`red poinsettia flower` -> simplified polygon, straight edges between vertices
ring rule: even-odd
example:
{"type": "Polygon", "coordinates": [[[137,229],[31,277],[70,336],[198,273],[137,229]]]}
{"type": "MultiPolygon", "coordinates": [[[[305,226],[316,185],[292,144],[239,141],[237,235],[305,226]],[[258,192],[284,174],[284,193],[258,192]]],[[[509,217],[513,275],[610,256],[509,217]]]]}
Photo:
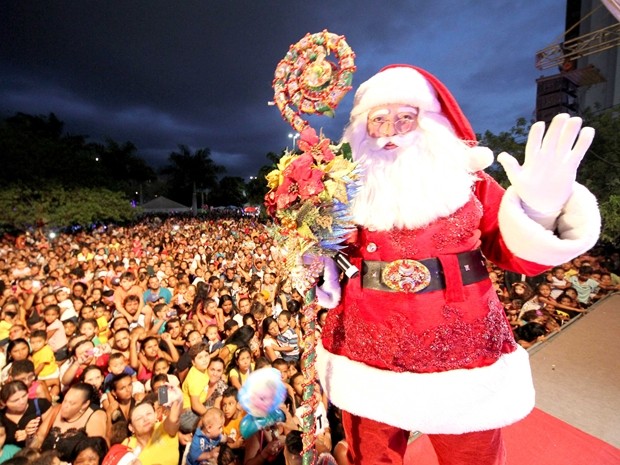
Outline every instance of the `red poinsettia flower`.
{"type": "Polygon", "coordinates": [[[326,138],[319,138],[315,130],[311,127],[307,127],[301,132],[298,144],[299,149],[306,153],[310,153],[317,162],[328,162],[334,159],[334,153],[329,149],[330,139],[326,138]]]}
{"type": "Polygon", "coordinates": [[[306,200],[317,195],[324,190],[324,186],[322,182],[323,172],[319,169],[313,167],[314,163],[313,157],[308,153],[304,153],[298,157],[286,167],[283,173],[284,177],[283,181],[277,189],[275,193],[276,203],[278,209],[283,209],[288,207],[294,203],[297,199],[306,200]]]}
{"type": "Polygon", "coordinates": [[[274,190],[270,190],[265,196],[264,203],[266,207],[267,210],[267,214],[273,217],[276,213],[277,209],[277,198],[276,193],[274,190]]]}

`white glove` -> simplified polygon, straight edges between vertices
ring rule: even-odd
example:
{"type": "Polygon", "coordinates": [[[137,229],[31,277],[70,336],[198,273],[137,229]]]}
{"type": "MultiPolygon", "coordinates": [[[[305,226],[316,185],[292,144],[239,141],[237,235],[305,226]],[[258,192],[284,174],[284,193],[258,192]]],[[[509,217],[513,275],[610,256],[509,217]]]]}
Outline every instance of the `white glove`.
{"type": "Polygon", "coordinates": [[[524,162],[522,166],[510,155],[504,152],[499,155],[497,159],[504,169],[513,187],[520,198],[527,214],[535,220],[546,218],[555,221],[572,193],[578,167],[593,139],[595,131],[589,127],[581,128],[582,120],[577,117],[571,117],[567,114],[559,114],[552,121],[544,138],[545,122],[537,122],[531,128],[526,145],[524,162]]]}
{"type": "Polygon", "coordinates": [[[324,282],[321,286],[317,286],[316,290],[317,300],[319,305],[324,308],[331,309],[336,307],[340,301],[341,296],[340,273],[334,260],[329,257],[322,256],[321,259],[324,265],[323,278],[324,282]]]}

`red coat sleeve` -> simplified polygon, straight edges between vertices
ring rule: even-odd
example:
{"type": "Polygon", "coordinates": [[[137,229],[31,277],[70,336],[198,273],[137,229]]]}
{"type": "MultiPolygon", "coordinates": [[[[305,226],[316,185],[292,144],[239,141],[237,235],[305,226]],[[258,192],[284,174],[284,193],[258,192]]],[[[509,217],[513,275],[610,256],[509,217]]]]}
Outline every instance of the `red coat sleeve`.
{"type": "Polygon", "coordinates": [[[548,266],[532,262],[519,258],[510,251],[503,240],[499,227],[498,214],[501,201],[505,191],[494,179],[484,172],[479,173],[480,180],[475,184],[474,194],[482,204],[483,214],[480,225],[481,237],[481,249],[485,257],[503,269],[531,276],[539,274],[548,269],[548,266]]]}

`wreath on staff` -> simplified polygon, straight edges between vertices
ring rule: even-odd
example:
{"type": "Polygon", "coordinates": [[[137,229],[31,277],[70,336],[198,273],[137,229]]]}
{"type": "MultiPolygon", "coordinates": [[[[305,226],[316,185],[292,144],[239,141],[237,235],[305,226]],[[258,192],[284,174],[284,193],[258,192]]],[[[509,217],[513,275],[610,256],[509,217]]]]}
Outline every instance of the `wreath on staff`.
{"type": "Polygon", "coordinates": [[[355,55],[343,36],[339,36],[325,30],[319,33],[308,34],[298,42],[292,45],[284,58],[277,65],[273,82],[274,100],[283,117],[297,132],[301,132],[309,124],[301,117],[301,113],[333,116],[335,110],[342,99],[351,88],[352,78],[356,68],[354,63],[355,55]],[[328,59],[332,55],[337,59],[338,63],[328,59]]]}

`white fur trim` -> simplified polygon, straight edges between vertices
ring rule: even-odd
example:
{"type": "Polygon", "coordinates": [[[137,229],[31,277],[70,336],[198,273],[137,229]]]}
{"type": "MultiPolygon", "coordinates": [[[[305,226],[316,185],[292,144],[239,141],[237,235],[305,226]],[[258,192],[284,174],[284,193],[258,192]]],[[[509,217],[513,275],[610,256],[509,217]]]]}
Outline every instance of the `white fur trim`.
{"type": "Polygon", "coordinates": [[[469,158],[468,163],[469,172],[475,172],[484,170],[492,164],[494,160],[494,156],[492,151],[486,147],[473,147],[466,152],[466,153],[469,158]]]}
{"type": "Polygon", "coordinates": [[[499,212],[499,225],[502,236],[509,250],[520,258],[543,265],[554,266],[564,263],[592,248],[597,242],[601,226],[601,221],[596,198],[582,185],[575,183],[573,187],[573,192],[557,220],[557,235],[552,231],[546,229],[528,216],[525,212],[520,199],[512,186],[508,188],[502,200],[499,212]]]}
{"type": "Polygon", "coordinates": [[[317,347],[317,367],[322,383],[331,401],[340,408],[353,414],[411,431],[419,431],[429,434],[458,434],[504,427],[523,418],[534,408],[535,398],[530,369],[528,353],[520,347],[515,351],[502,357],[492,365],[480,368],[455,370],[436,373],[399,373],[375,368],[329,352],[320,343],[317,347]]]}
{"type": "Polygon", "coordinates": [[[351,113],[351,117],[365,112],[376,106],[391,104],[407,104],[428,112],[441,112],[441,107],[435,90],[431,85],[418,71],[408,67],[397,67],[387,69],[378,73],[359,86],[355,95],[353,108],[351,113]]]}

